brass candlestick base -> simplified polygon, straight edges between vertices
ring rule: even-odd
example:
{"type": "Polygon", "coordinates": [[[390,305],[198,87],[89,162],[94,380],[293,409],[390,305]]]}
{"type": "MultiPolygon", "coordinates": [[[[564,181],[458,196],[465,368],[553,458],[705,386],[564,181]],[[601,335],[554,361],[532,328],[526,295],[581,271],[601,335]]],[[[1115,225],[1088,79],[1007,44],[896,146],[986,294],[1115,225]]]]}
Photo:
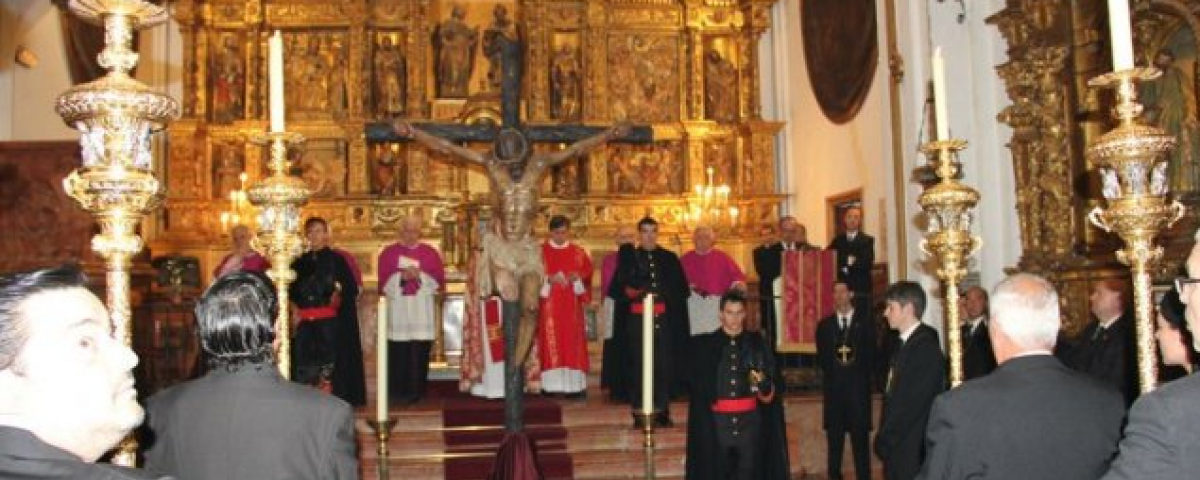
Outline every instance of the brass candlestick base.
{"type": "Polygon", "coordinates": [[[1139,384],[1142,393],[1152,391],[1157,383],[1156,358],[1154,346],[1150,271],[1162,255],[1162,249],[1153,242],[1159,232],[1181,218],[1186,209],[1177,201],[1169,200],[1168,162],[1165,155],[1175,147],[1176,139],[1162,129],[1141,123],[1140,117],[1143,107],[1137,101],[1136,83],[1157,78],[1162,73],[1154,68],[1136,68],[1099,76],[1088,82],[1091,86],[1115,89],[1117,103],[1112,112],[1118,121],[1117,127],[1103,135],[1087,149],[1087,158],[1098,168],[1102,184],[1102,194],[1107,202],[1107,208],[1096,207],[1087,215],[1091,223],[1106,231],[1117,233],[1125,242],[1126,248],[1115,253],[1117,259],[1131,267],[1136,318],[1136,337],[1139,384]]]}
{"type": "Polygon", "coordinates": [[[389,480],[389,465],[390,454],[388,445],[392,431],[396,425],[396,417],[390,417],[386,420],[367,420],[368,425],[374,430],[377,442],[378,466],[378,470],[379,480],[389,480]]]}
{"type": "MultiPolygon", "coordinates": [[[[70,0],[68,9],[83,20],[102,25],[105,30],[105,48],[97,58],[108,74],[95,81],[71,87],[56,100],[56,111],[67,125],[80,131],[82,166],[68,175],[62,183],[66,192],[98,220],[101,232],[92,239],[92,249],[106,260],[106,301],[113,327],[113,336],[131,347],[132,339],[129,272],[132,260],[145,246],[138,232],[142,219],[162,204],[163,187],[154,176],[150,137],[179,115],[179,104],[168,96],[155,92],[128,75],[139,59],[132,49],[133,30],[163,22],[167,16],[164,8],[142,0],[70,0]]],[[[137,442],[132,436],[121,443],[113,463],[130,466],[134,464],[137,442]]]]}
{"type": "Polygon", "coordinates": [[[983,241],[970,233],[973,211],[980,198],[978,192],[955,179],[957,168],[952,160],[955,153],[966,148],[966,142],[961,140],[944,140],[926,143],[922,149],[936,165],[936,173],[941,181],[929,187],[920,196],[918,201],[928,217],[928,230],[920,245],[921,250],[926,254],[938,259],[941,266],[936,272],[944,287],[945,329],[948,340],[950,363],[950,378],[952,386],[958,386],[963,380],[962,357],[963,353],[959,313],[957,306],[959,285],[966,273],[967,259],[981,247],[983,241]]]}
{"type": "Polygon", "coordinates": [[[270,176],[256,183],[248,189],[247,196],[251,204],[261,208],[258,217],[259,232],[254,240],[255,247],[264,251],[271,262],[271,269],[266,273],[275,283],[280,306],[276,323],[277,337],[280,341],[277,353],[278,366],[284,378],[290,378],[291,355],[288,287],[295,279],[295,273],[291,268],[291,263],[302,252],[303,242],[300,231],[300,208],[306,204],[312,193],[307,184],[301,179],[288,175],[288,146],[303,143],[304,137],[300,134],[288,132],[269,132],[252,135],[250,141],[270,147],[270,176]]]}
{"type": "Polygon", "coordinates": [[[642,426],[645,469],[645,479],[650,480],[656,478],[655,469],[655,445],[654,438],[655,426],[654,424],[656,413],[652,412],[639,412],[633,414],[636,419],[638,419],[642,426]]]}

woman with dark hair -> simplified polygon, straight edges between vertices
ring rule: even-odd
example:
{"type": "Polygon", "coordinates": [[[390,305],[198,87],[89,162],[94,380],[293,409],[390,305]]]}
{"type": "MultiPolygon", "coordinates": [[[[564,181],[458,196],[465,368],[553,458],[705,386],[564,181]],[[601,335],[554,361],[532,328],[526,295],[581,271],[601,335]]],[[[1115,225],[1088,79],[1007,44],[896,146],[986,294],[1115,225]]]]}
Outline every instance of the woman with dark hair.
{"type": "Polygon", "coordinates": [[[329,389],[332,393],[354,406],[365,405],[365,380],[357,310],[357,302],[361,286],[356,267],[344,252],[331,248],[328,224],[323,218],[315,217],[306,220],[304,228],[309,249],[291,264],[297,276],[289,289],[292,300],[298,309],[298,324],[293,339],[292,380],[329,389]]]}
{"type": "Polygon", "coordinates": [[[1192,373],[1196,364],[1197,356],[1192,347],[1193,343],[1193,336],[1187,327],[1184,314],[1185,309],[1176,290],[1172,289],[1165,294],[1161,299],[1158,306],[1157,325],[1155,336],[1163,365],[1180,367],[1188,374],[1192,373]]]}

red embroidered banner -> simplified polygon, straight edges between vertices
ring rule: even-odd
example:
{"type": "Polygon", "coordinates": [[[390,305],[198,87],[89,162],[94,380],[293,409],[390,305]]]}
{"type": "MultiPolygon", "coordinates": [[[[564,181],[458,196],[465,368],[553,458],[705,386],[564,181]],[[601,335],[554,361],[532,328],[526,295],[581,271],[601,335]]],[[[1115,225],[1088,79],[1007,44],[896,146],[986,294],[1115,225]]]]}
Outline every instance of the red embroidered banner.
{"type": "Polygon", "coordinates": [[[491,363],[497,363],[505,361],[505,347],[502,316],[502,302],[499,296],[492,296],[487,299],[484,304],[484,319],[486,340],[488,343],[491,363]]]}
{"type": "Polygon", "coordinates": [[[786,251],[783,256],[782,273],[777,293],[777,313],[777,351],[791,353],[815,353],[816,326],[820,319],[831,314],[834,309],[832,290],[836,277],[836,259],[834,250],[818,251],[786,251]]]}

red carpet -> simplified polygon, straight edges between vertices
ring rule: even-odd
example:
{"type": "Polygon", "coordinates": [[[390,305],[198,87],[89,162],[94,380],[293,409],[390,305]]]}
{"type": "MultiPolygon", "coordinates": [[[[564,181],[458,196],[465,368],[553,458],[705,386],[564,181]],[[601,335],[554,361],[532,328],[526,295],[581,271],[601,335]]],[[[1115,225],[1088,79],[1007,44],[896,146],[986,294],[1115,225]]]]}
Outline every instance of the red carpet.
{"type": "MultiPolygon", "coordinates": [[[[504,405],[502,400],[485,400],[460,394],[444,399],[443,412],[444,441],[449,455],[444,464],[445,479],[450,480],[478,480],[486,478],[492,471],[496,453],[504,436],[503,421],[504,405]]],[[[559,404],[551,400],[533,397],[525,397],[525,434],[533,440],[540,470],[546,480],[567,480],[573,478],[573,467],[570,455],[566,450],[566,431],[562,424],[562,412],[559,404]]]]}

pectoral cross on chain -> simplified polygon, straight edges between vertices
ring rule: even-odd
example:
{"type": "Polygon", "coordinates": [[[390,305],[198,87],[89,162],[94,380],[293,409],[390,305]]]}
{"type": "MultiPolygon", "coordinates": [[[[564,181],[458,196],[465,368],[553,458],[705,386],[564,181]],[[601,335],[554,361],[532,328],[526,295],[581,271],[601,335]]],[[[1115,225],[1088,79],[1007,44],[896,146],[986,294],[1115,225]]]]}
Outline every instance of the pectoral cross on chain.
{"type": "Polygon", "coordinates": [[[847,345],[843,344],[837,348],[837,353],[841,364],[845,365],[850,363],[850,358],[849,358],[852,353],[852,349],[847,345]]]}

